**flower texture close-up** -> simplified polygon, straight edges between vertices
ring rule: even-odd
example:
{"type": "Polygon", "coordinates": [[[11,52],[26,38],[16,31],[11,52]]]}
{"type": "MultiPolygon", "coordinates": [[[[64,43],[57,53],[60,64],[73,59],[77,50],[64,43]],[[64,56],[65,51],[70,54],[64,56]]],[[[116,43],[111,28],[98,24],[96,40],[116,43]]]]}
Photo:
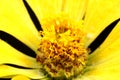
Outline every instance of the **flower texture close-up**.
{"type": "Polygon", "coordinates": [[[0,80],[57,80],[120,80],[120,30],[120,0],[1,0],[0,3],[0,80]]]}

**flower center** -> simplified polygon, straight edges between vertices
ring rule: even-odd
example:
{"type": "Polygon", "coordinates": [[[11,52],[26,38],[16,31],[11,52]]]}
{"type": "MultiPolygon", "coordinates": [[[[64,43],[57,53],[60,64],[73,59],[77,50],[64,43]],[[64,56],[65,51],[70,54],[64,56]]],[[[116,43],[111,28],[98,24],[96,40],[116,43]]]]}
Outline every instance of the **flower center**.
{"type": "Polygon", "coordinates": [[[67,17],[63,15],[61,16],[57,16],[59,17],[45,19],[42,26],[43,27],[43,31],[40,31],[40,35],[42,36],[38,50],[36,60],[37,58],[37,62],[41,65],[42,69],[44,69],[50,76],[55,78],[58,77],[62,77],[69,78],[79,74],[82,74],[83,70],[86,65],[87,59],[88,58],[88,54],[87,50],[84,46],[84,41],[85,33],[82,31],[81,30],[82,24],[78,22],[74,22],[67,17]]]}

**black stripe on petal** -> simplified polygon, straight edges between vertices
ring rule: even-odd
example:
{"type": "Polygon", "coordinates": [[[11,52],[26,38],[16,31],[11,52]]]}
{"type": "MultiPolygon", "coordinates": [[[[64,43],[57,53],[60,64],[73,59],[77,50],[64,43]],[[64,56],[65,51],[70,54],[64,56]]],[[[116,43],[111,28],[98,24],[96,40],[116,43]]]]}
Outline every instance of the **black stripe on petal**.
{"type": "Polygon", "coordinates": [[[42,28],[40,23],[37,17],[34,12],[29,5],[26,0],[23,0],[23,2],[29,14],[29,15],[33,22],[37,30],[40,31],[41,30],[42,32],[42,28]]]}
{"type": "Polygon", "coordinates": [[[33,69],[31,68],[25,67],[13,64],[3,64],[6,65],[16,68],[23,69],[33,69]]]}
{"type": "Polygon", "coordinates": [[[89,49],[90,47],[91,53],[90,54],[98,48],[104,41],[110,33],[112,30],[120,20],[120,18],[116,20],[106,27],[98,36],[88,47],[89,49]]]}
{"type": "Polygon", "coordinates": [[[84,20],[86,15],[86,14],[85,12],[82,18],[82,20],[84,20]]]}
{"type": "Polygon", "coordinates": [[[9,78],[0,78],[0,80],[12,80],[9,78]]]}
{"type": "MultiPolygon", "coordinates": [[[[22,52],[27,55],[31,56],[32,57],[36,57],[35,52],[23,43],[17,39],[13,36],[3,31],[0,31],[0,39],[4,40],[6,42],[16,49],[22,52]]],[[[6,49],[7,51],[7,48],[6,49]]]]}

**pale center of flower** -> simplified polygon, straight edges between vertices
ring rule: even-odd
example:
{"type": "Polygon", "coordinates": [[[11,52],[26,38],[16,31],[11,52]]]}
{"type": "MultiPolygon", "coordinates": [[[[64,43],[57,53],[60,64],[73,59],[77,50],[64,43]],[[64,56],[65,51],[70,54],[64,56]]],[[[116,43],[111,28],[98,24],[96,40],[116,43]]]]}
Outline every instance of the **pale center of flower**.
{"type": "Polygon", "coordinates": [[[64,16],[57,16],[59,17],[45,19],[42,26],[43,27],[43,31],[41,32],[40,30],[40,34],[42,37],[38,50],[36,60],[37,58],[37,62],[41,65],[42,69],[43,69],[52,77],[62,77],[69,78],[79,74],[82,74],[83,70],[86,65],[87,60],[88,56],[88,54],[87,50],[84,46],[84,40],[85,34],[81,29],[82,26],[81,23],[77,22],[74,22],[68,18],[64,16]]]}

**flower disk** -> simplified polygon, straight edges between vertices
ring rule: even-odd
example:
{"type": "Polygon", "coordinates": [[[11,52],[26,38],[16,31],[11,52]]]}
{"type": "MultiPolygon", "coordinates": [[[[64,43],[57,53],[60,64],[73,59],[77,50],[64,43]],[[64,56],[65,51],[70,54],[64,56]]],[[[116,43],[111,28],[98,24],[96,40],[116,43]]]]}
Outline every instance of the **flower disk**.
{"type": "Polygon", "coordinates": [[[84,41],[85,33],[82,31],[81,31],[80,27],[82,27],[81,21],[80,23],[71,21],[68,17],[61,15],[63,16],[57,16],[59,17],[45,19],[42,26],[43,27],[43,31],[40,31],[40,35],[42,36],[38,50],[36,59],[39,64],[43,66],[42,67],[50,76],[56,78],[61,77],[69,78],[74,76],[78,74],[82,74],[83,70],[86,65],[87,60],[88,56],[88,54],[87,50],[84,46],[84,41]]]}

